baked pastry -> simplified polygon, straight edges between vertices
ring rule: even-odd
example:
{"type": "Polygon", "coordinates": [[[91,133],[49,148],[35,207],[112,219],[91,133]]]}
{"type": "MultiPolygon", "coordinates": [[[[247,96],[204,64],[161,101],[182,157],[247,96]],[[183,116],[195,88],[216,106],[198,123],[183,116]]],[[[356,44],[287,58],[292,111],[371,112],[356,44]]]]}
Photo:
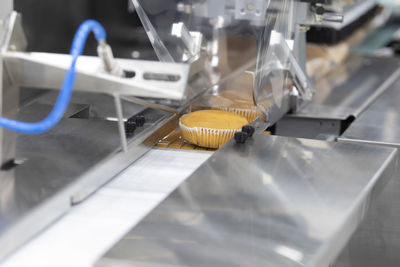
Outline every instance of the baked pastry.
{"type": "Polygon", "coordinates": [[[248,95],[244,92],[231,90],[221,91],[220,95],[214,96],[212,97],[212,101],[211,106],[215,108],[220,110],[234,113],[244,117],[250,122],[252,122],[260,116],[257,111],[257,107],[253,103],[252,96],[248,95]]]}
{"type": "Polygon", "coordinates": [[[240,108],[236,107],[220,107],[217,109],[224,111],[232,113],[234,113],[245,118],[246,118],[247,121],[252,122],[259,117],[259,114],[257,112],[257,108],[255,107],[240,108]]]}
{"type": "Polygon", "coordinates": [[[241,131],[242,127],[248,124],[247,119],[239,115],[233,113],[217,110],[201,110],[182,116],[180,120],[180,125],[184,139],[191,143],[202,147],[213,148],[219,148],[235,135],[235,133],[241,131]]]}

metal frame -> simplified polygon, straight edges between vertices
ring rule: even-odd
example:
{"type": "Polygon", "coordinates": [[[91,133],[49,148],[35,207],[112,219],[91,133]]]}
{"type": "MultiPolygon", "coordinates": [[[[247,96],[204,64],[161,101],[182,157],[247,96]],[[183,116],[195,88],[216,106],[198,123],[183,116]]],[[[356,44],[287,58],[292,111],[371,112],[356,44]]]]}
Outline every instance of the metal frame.
{"type": "MultiPolygon", "coordinates": [[[[118,134],[110,135],[110,128],[113,132],[115,124],[106,121],[94,122],[86,126],[84,121],[65,118],[51,131],[40,136],[19,135],[16,144],[16,133],[0,128],[0,149],[2,156],[0,164],[16,158],[15,150],[17,146],[17,157],[32,156],[28,162],[10,170],[0,170],[0,196],[0,225],[2,229],[0,233],[0,247],[4,248],[0,253],[0,259],[4,257],[63,214],[73,205],[82,201],[145,153],[161,138],[178,126],[178,114],[165,114],[161,116],[159,110],[149,114],[148,124],[135,132],[135,136],[128,139],[125,132],[123,108],[121,104],[121,97],[141,97],[142,105],[148,102],[142,98],[181,100],[190,94],[186,91],[191,76],[205,69],[201,66],[205,61],[201,58],[189,64],[162,63],[133,60],[116,60],[124,70],[135,73],[135,77],[129,78],[116,77],[102,71],[101,60],[95,57],[81,57],[78,61],[76,86],[75,91],[110,94],[115,100],[107,104],[115,105],[117,115],[119,135],[121,146],[118,146],[118,134]],[[58,167],[50,166],[43,169],[37,167],[43,160],[43,156],[48,159],[60,156],[64,146],[76,145],[74,140],[94,133],[101,137],[96,131],[105,131],[106,150],[100,150],[100,155],[91,155],[89,161],[92,165],[88,167],[80,164],[72,172],[68,170],[64,173],[60,173],[58,167]],[[76,127],[83,124],[82,134],[64,136],[55,141],[54,136],[62,135],[69,125],[76,127]],[[61,146],[57,151],[46,150],[38,152],[29,150],[40,150],[40,146],[47,146],[47,137],[51,146],[61,146]],[[87,129],[92,125],[100,125],[98,129],[87,129]],[[25,145],[34,146],[35,149],[24,148],[25,145]],[[30,197],[34,196],[34,202],[30,197]]],[[[25,53],[26,42],[20,16],[10,8],[0,19],[0,46],[1,111],[0,115],[15,118],[19,105],[19,87],[58,89],[62,83],[65,71],[70,65],[70,56],[66,55],[43,53],[25,53]]],[[[74,162],[74,156],[79,153],[66,149],[66,155],[61,155],[61,161],[65,160],[74,162]]],[[[19,112],[32,114],[36,120],[38,115],[28,111],[23,107],[19,112]]],[[[11,4],[12,0],[0,4],[11,4]]],[[[95,154],[99,151],[87,151],[95,154]]]]}
{"type": "MultiPolygon", "coordinates": [[[[153,147],[155,143],[178,126],[178,115],[165,116],[151,125],[127,143],[128,150],[124,154],[118,146],[105,157],[101,159],[88,169],[76,176],[66,178],[64,173],[54,173],[55,171],[42,177],[35,176],[38,172],[36,168],[31,169],[33,163],[41,164],[37,161],[41,156],[31,160],[30,166],[20,165],[17,170],[1,171],[0,188],[1,202],[0,214],[2,230],[0,234],[0,247],[4,248],[0,252],[0,260],[4,258],[54,221],[62,216],[74,205],[83,201],[92,194],[148,151],[153,147]],[[34,201],[30,198],[36,197],[34,201]],[[60,179],[60,175],[65,177],[60,179]],[[7,224],[4,222],[8,219],[7,224]]],[[[55,134],[50,133],[39,139],[33,139],[39,144],[34,146],[40,146],[55,134]]],[[[68,124],[61,127],[58,131],[62,131],[68,128],[68,124]]],[[[69,154],[63,159],[71,159],[74,155],[69,154]]],[[[19,145],[19,156],[24,153],[19,145]]],[[[24,139],[23,143],[28,142],[24,139]]],[[[50,171],[51,167],[46,170],[50,171]]]]}
{"type": "MultiPolygon", "coordinates": [[[[172,63],[149,61],[120,59],[116,60],[117,64],[126,72],[134,74],[128,77],[117,77],[102,70],[102,61],[99,57],[81,56],[76,66],[77,76],[74,90],[109,94],[115,98],[115,105],[118,117],[121,145],[125,153],[128,149],[121,105],[121,97],[125,96],[182,101],[189,96],[187,91],[190,77],[204,70],[205,61],[199,54],[191,63],[172,63]]],[[[69,55],[46,53],[29,53],[23,52],[27,46],[19,15],[12,11],[7,20],[8,27],[5,32],[6,39],[0,55],[8,72],[2,75],[9,81],[9,85],[4,84],[2,89],[13,93],[12,97],[10,93],[2,92],[8,95],[8,99],[2,103],[14,103],[13,107],[3,111],[3,115],[10,115],[9,109],[15,111],[18,107],[18,99],[15,95],[18,91],[18,86],[45,89],[59,89],[64,77],[65,72],[69,67],[71,59],[69,55]]],[[[14,158],[13,146],[15,148],[14,134],[2,129],[6,140],[1,150],[4,158],[0,163],[4,163],[14,158]]],[[[141,102],[146,105],[146,100],[141,102]]],[[[147,106],[153,106],[149,102],[147,106]]]]}
{"type": "Polygon", "coordinates": [[[2,21],[4,22],[6,18],[10,13],[13,9],[13,0],[3,0],[0,6],[0,21],[2,21]]]}
{"type": "MultiPolygon", "coordinates": [[[[89,168],[82,168],[80,173],[73,172],[73,176],[54,181],[60,177],[53,177],[58,169],[52,169],[52,174],[47,171],[37,172],[32,183],[30,171],[36,170],[32,161],[21,165],[18,174],[13,171],[2,173],[2,178],[7,177],[11,184],[18,179],[18,189],[27,190],[31,196],[36,194],[37,187],[50,188],[44,197],[35,202],[18,194],[17,190],[1,185],[0,189],[11,195],[11,201],[21,201],[26,206],[24,211],[6,202],[6,208],[15,212],[13,220],[6,225],[0,236],[0,247],[8,247],[0,253],[0,257],[5,256],[51,222],[67,211],[71,204],[79,203],[149,150],[160,138],[178,125],[178,114],[168,114],[161,120],[152,122],[146,130],[128,141],[125,134],[123,108],[121,104],[121,97],[128,97],[132,100],[146,101],[140,98],[179,100],[196,96],[202,92],[191,92],[187,89],[192,87],[192,78],[204,71],[208,71],[206,59],[201,55],[192,62],[185,64],[140,61],[116,59],[123,70],[136,73],[133,78],[124,78],[113,76],[102,71],[100,58],[92,57],[82,57],[78,60],[77,71],[76,90],[94,93],[105,93],[113,96],[118,118],[118,128],[113,125],[119,132],[121,147],[117,145],[104,157],[94,157],[89,168]],[[60,183],[60,187],[53,188],[52,185],[60,183]]],[[[67,55],[43,53],[24,53],[26,42],[17,12],[7,13],[7,27],[0,34],[7,37],[3,40],[0,58],[5,67],[2,72],[2,92],[3,116],[8,116],[8,105],[12,104],[11,111],[18,107],[18,97],[7,93],[18,94],[19,87],[29,87],[55,89],[59,88],[71,58],[67,55]]],[[[48,145],[48,136],[57,145],[59,134],[71,125],[64,121],[56,131],[42,137],[41,142],[48,145]]],[[[14,133],[0,129],[3,142],[13,148],[14,133]]],[[[293,76],[300,80],[300,86],[304,86],[300,66],[296,65],[293,76]]],[[[13,159],[14,153],[10,152],[2,146],[3,162],[8,158],[13,159]]],[[[74,150],[67,155],[51,154],[45,158],[63,156],[69,160],[76,155],[74,150]]],[[[282,53],[289,53],[290,61],[296,61],[287,45],[282,53]]],[[[87,127],[81,130],[92,134],[97,130],[87,127]]],[[[191,48],[190,39],[186,38],[184,45],[191,48]]],[[[35,140],[19,136],[27,143],[35,140]]],[[[42,159],[37,155],[33,155],[35,163],[42,159]]],[[[277,111],[277,115],[289,109],[287,105],[284,109],[277,111]]],[[[8,11],[12,11],[12,0],[5,2],[10,4],[8,11]]],[[[100,132],[111,128],[103,127],[99,127],[100,132]]],[[[203,90],[211,88],[206,86],[195,89],[203,90]]],[[[199,46],[191,52],[202,51],[199,46]]],[[[4,210],[0,210],[0,215],[7,214],[4,210]]],[[[80,121],[75,128],[86,122],[80,121]]],[[[200,37],[193,39],[201,43],[200,37]]],[[[189,37],[184,29],[183,34],[189,37]]],[[[37,149],[38,145],[30,144],[37,149]]],[[[60,145],[65,145],[61,139],[60,145]]],[[[205,74],[202,78],[208,78],[205,74]]],[[[60,176],[66,176],[63,172],[60,176]]]]}
{"type": "Polygon", "coordinates": [[[400,72],[399,68],[400,64],[399,60],[395,58],[385,58],[362,56],[352,54],[341,66],[334,70],[327,76],[316,81],[317,90],[313,101],[296,113],[287,115],[275,125],[275,134],[279,135],[297,137],[319,139],[335,139],[340,136],[343,132],[353,120],[357,120],[378,98],[390,88],[392,84],[398,80],[400,76],[400,72]]]}
{"type": "MultiPolygon", "coordinates": [[[[76,81],[75,90],[109,94],[126,95],[141,97],[181,100],[185,97],[186,88],[191,68],[189,64],[170,63],[136,60],[115,59],[124,70],[135,73],[135,77],[129,78],[116,77],[101,71],[101,62],[98,57],[82,56],[78,60],[76,68],[78,73],[76,81]],[[168,80],[169,76],[173,79],[168,80]]],[[[30,53],[7,51],[4,55],[5,62],[13,78],[14,82],[26,87],[52,89],[59,89],[71,59],[69,55],[45,53],[30,53]]]]}
{"type": "MultiPolygon", "coordinates": [[[[0,12],[0,25],[0,72],[0,102],[1,110],[0,115],[9,117],[10,118],[15,118],[19,105],[19,85],[14,82],[8,68],[7,68],[4,55],[9,49],[18,49],[22,51],[26,49],[27,43],[21,26],[19,22],[21,18],[12,12],[12,1],[7,1],[3,4],[7,7],[0,12]]],[[[14,160],[15,153],[16,137],[14,132],[1,128],[0,131],[0,167],[14,160]]]]}
{"type": "MultiPolygon", "coordinates": [[[[400,256],[398,252],[400,236],[400,218],[398,214],[400,202],[400,176],[397,174],[387,186],[378,201],[372,205],[372,209],[363,223],[349,242],[338,259],[337,264],[331,266],[361,266],[365,267],[380,266],[397,266],[400,260],[400,256]]],[[[339,139],[340,142],[355,143],[366,145],[385,146],[400,149],[400,136],[399,131],[400,113],[398,107],[400,83],[398,74],[396,81],[391,84],[350,126],[339,139]]]]}

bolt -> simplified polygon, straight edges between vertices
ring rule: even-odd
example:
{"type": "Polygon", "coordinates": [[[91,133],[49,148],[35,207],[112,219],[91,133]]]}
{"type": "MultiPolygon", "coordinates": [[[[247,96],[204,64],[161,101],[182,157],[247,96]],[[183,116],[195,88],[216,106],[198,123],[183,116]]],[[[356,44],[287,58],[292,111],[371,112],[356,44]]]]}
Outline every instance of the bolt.
{"type": "Polygon", "coordinates": [[[135,52],[134,50],[131,54],[132,58],[136,58],[134,59],[140,58],[141,54],[140,52],[135,50],[135,52]]]}
{"type": "Polygon", "coordinates": [[[304,25],[299,25],[299,31],[302,32],[306,32],[310,30],[310,26],[304,25]]]}
{"type": "Polygon", "coordinates": [[[253,126],[247,125],[248,126],[243,126],[242,128],[242,132],[244,132],[248,134],[248,138],[249,136],[250,138],[254,135],[255,131],[255,128],[253,126]]]}
{"type": "Polygon", "coordinates": [[[237,132],[236,134],[235,132],[234,138],[236,142],[236,143],[240,144],[244,144],[248,138],[249,137],[247,133],[245,132],[237,132]]]}
{"type": "Polygon", "coordinates": [[[129,121],[125,122],[125,131],[127,135],[132,135],[136,129],[137,127],[136,123],[132,121],[127,120],[129,121]]]}
{"type": "Polygon", "coordinates": [[[128,121],[133,122],[135,123],[137,127],[141,127],[145,124],[146,118],[145,120],[145,116],[141,115],[136,115],[138,116],[135,116],[129,119],[128,121]]]}

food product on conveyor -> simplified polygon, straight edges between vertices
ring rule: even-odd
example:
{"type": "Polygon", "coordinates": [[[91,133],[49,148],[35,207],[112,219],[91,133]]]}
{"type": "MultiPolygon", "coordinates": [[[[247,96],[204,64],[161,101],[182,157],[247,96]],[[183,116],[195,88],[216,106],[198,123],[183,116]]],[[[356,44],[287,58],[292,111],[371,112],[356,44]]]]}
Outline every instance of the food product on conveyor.
{"type": "Polygon", "coordinates": [[[242,127],[248,124],[247,119],[239,115],[229,112],[214,110],[201,110],[183,116],[180,120],[180,125],[183,136],[186,140],[196,145],[209,148],[219,148],[235,135],[235,133],[241,131],[242,127]]]}
{"type": "Polygon", "coordinates": [[[221,93],[221,97],[232,100],[232,105],[228,106],[223,106],[218,109],[225,111],[232,112],[244,117],[250,122],[254,121],[259,115],[257,112],[257,108],[254,104],[253,100],[253,96],[248,94],[248,90],[227,90],[222,92],[221,93]]]}
{"type": "Polygon", "coordinates": [[[205,107],[211,109],[215,109],[233,113],[245,117],[250,123],[260,116],[257,111],[257,108],[254,104],[252,92],[251,90],[246,88],[242,90],[227,90],[220,92],[216,95],[207,95],[203,97],[197,105],[197,106],[201,107],[205,107]]]}

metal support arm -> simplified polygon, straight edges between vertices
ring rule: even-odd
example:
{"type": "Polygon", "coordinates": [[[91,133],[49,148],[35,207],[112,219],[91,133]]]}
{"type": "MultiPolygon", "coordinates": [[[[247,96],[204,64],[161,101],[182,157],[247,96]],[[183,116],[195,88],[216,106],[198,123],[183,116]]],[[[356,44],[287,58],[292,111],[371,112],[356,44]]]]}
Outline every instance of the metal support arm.
{"type": "MultiPolygon", "coordinates": [[[[78,61],[76,67],[76,73],[75,90],[97,93],[103,93],[111,95],[115,98],[122,149],[127,152],[127,142],[125,135],[120,98],[124,96],[175,100],[179,101],[185,99],[187,95],[188,81],[190,76],[203,69],[199,65],[203,64],[204,60],[199,59],[190,64],[171,63],[148,61],[121,59],[112,60],[122,69],[117,70],[124,76],[110,74],[105,70],[103,61],[99,57],[81,56],[78,61]]],[[[21,87],[48,89],[59,89],[64,79],[65,74],[70,66],[72,59],[70,55],[45,53],[31,53],[23,52],[26,45],[26,41],[18,14],[13,11],[7,21],[8,28],[2,36],[6,36],[0,55],[0,62],[4,68],[2,79],[11,85],[6,88],[21,87]]],[[[7,138],[7,144],[11,144],[11,138],[7,138]]],[[[6,158],[12,158],[14,153],[12,151],[11,155],[6,158]]],[[[10,103],[13,101],[4,101],[3,103],[10,103]]],[[[0,159],[0,164],[6,161],[0,159]]],[[[3,147],[0,151],[7,151],[3,147]]],[[[19,90],[10,90],[14,93],[19,90]]],[[[6,87],[3,86],[3,94],[6,87]]],[[[0,135],[4,132],[0,129],[0,135]]],[[[111,66],[108,71],[113,70],[111,66]]],[[[2,114],[7,115],[4,111],[2,114]]]]}
{"type": "MultiPolygon", "coordinates": [[[[140,97],[158,98],[178,100],[184,98],[190,69],[190,64],[165,63],[149,61],[117,59],[119,65],[133,77],[122,78],[106,73],[102,69],[101,60],[97,57],[83,56],[79,58],[76,68],[77,72],[77,77],[75,85],[75,90],[109,94],[128,95],[140,97]]],[[[64,77],[65,72],[69,66],[71,58],[69,55],[44,53],[6,52],[3,56],[7,69],[11,76],[14,83],[26,87],[53,89],[59,89],[64,77]]]]}

